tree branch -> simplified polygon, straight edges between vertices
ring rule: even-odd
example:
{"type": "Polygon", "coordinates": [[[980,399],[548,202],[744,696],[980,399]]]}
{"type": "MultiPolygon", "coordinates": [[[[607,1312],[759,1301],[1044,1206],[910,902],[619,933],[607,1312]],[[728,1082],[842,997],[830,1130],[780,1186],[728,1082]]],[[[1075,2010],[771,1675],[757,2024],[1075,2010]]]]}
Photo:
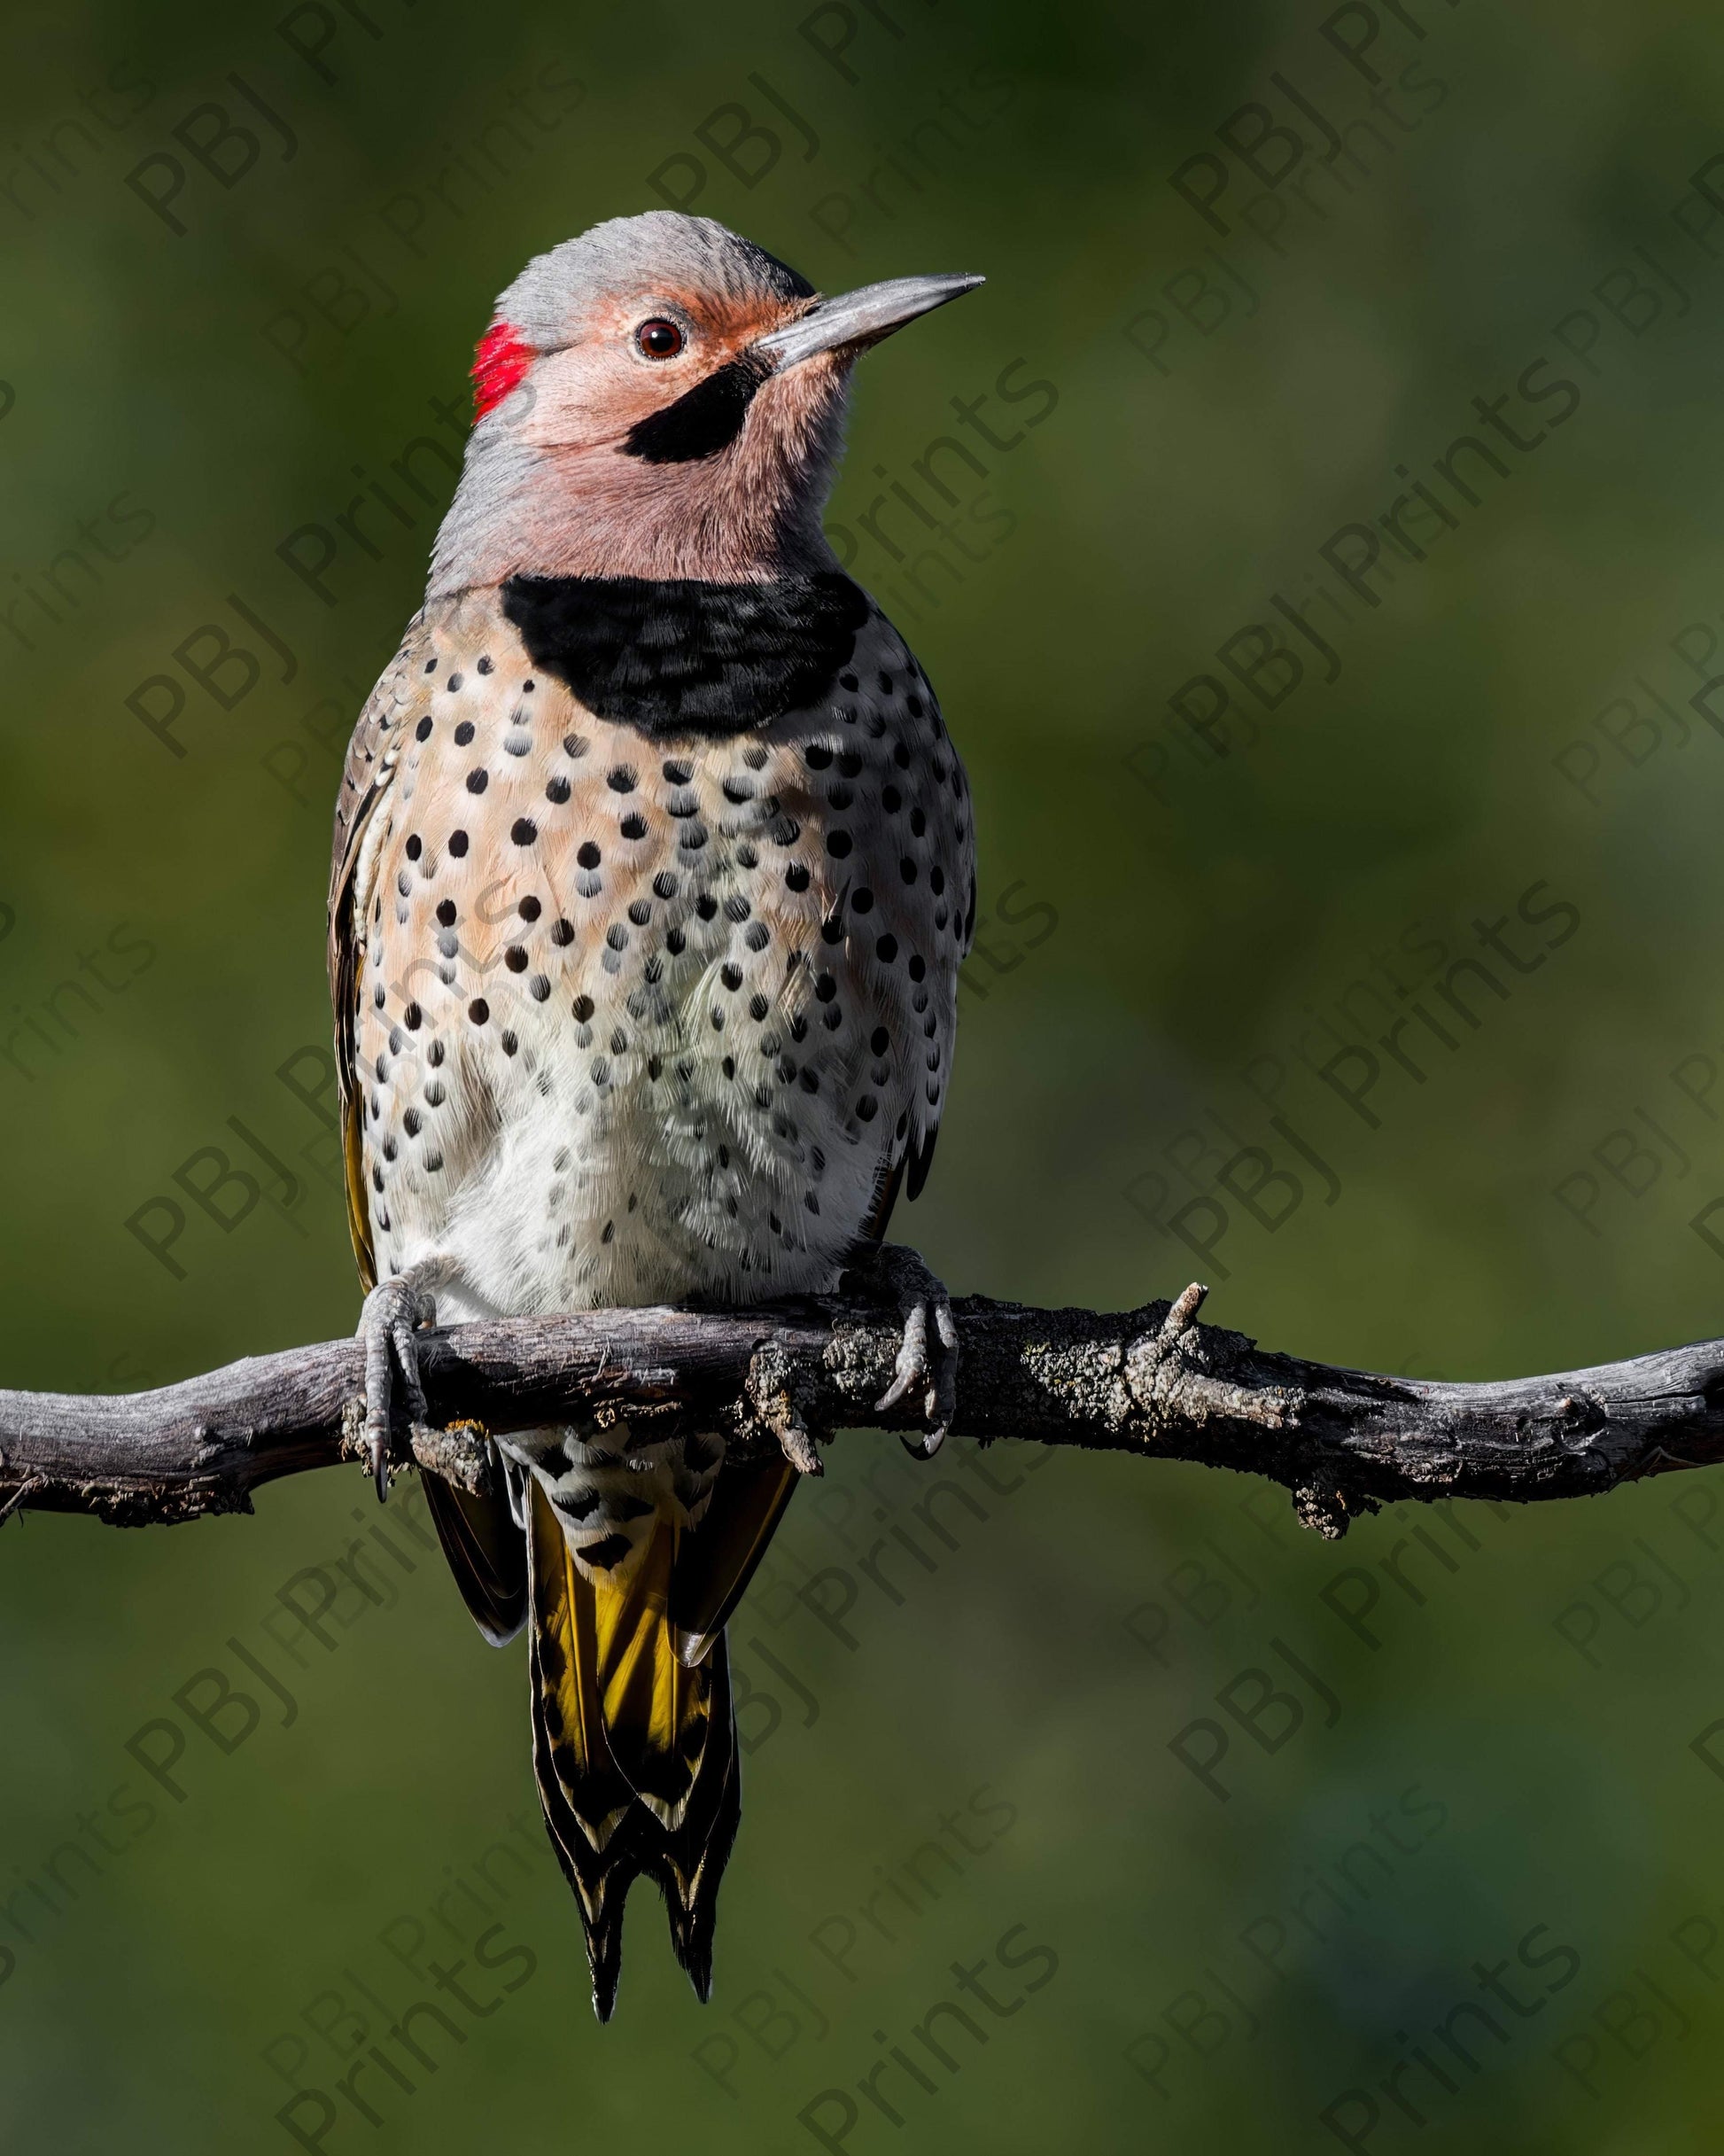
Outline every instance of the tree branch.
{"type": "MultiPolygon", "coordinates": [[[[1001,1437],[1175,1459],[1262,1475],[1287,1486],[1303,1522],[1337,1537],[1353,1516],[1398,1498],[1542,1499],[1597,1494],[1640,1476],[1724,1459],[1724,1342],[1704,1343],[1569,1374],[1496,1382],[1448,1383],[1374,1375],[1261,1350],[1245,1335],[1195,1321],[1205,1290],[1193,1285],[1177,1298],[1123,1313],[1042,1311],[974,1296],[953,1304],[963,1353],[954,1435],[988,1441],[1001,1437]]],[[[562,1421],[602,1430],[625,1419],[634,1432],[722,1428],[738,1452],[780,1449],[808,1458],[806,1438],[858,1426],[915,1430],[910,1405],[877,1414],[900,1338],[897,1320],[877,1306],[840,1297],[723,1312],[646,1309],[470,1324],[421,1335],[420,1366],[436,1428],[400,1433],[396,1455],[482,1489],[491,1471],[484,1433],[562,1421]]],[[[359,1458],[362,1349],[349,1339],[254,1358],[156,1391],[111,1397],[0,1392],[0,1519],[15,1508],[83,1512],[123,1525],[251,1509],[251,1491],[280,1476],[359,1458]]]]}

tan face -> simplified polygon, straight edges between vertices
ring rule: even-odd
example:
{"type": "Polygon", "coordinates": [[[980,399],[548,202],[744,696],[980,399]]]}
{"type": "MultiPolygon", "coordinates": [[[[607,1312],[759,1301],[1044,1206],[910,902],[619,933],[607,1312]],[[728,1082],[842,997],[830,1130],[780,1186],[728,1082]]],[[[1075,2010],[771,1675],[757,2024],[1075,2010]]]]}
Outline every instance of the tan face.
{"type": "Polygon", "coordinates": [[[812,300],[718,299],[682,289],[602,300],[588,309],[579,340],[534,358],[522,388],[531,393],[509,416],[516,439],[544,450],[620,446],[634,428],[670,407],[721,370],[743,359],[756,340],[800,317],[813,303],[812,300]]]}
{"type": "Polygon", "coordinates": [[[980,281],[944,275],[893,280],[823,301],[790,272],[728,236],[728,254],[698,221],[648,217],[620,223],[626,239],[659,238],[670,260],[611,262],[603,279],[585,277],[595,235],[617,253],[617,228],[606,227],[536,261],[502,298],[473,368],[478,414],[457,496],[439,532],[429,589],[433,597],[523,575],[753,580],[834,567],[819,517],[839,449],[843,402],[856,357],[897,329],[980,281]],[[710,279],[686,264],[691,252],[717,264],[710,279]]]}

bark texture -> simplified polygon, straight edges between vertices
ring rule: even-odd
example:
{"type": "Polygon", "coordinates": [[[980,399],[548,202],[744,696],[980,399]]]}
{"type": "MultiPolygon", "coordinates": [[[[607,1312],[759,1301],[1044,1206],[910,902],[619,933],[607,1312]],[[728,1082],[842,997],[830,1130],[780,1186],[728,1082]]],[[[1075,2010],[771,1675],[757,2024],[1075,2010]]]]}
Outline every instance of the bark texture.
{"type": "MultiPolygon", "coordinates": [[[[962,1350],[953,1438],[1018,1439],[1179,1459],[1257,1474],[1284,1484],[1306,1524],[1338,1537],[1352,1516],[1389,1501],[1464,1497],[1526,1500],[1595,1495],[1650,1473],[1708,1465],[1724,1457],[1724,1342],[1704,1343],[1567,1374],[1493,1382],[1438,1382],[1371,1374],[1263,1350],[1243,1335],[1196,1321],[1205,1290],[1193,1285],[1176,1299],[1120,1313],[1036,1309],[975,1296],[953,1304],[962,1350]]],[[[919,1428],[912,1404],[878,1413],[901,1338],[895,1313],[842,1297],[728,1312],[651,1309],[472,1324],[420,1335],[420,1367],[435,1425],[395,1432],[395,1455],[478,1488],[493,1470],[485,1432],[540,1424],[724,1427],[740,1447],[776,1447],[818,1473],[815,1444],[848,1428],[919,1428]]],[[[352,1339],[250,1358],[158,1390],[112,1397],[0,1392],[0,1518],[19,1508],[87,1512],[117,1525],[167,1522],[251,1508],[251,1491],[275,1478],[361,1457],[362,1349],[352,1339]]]]}

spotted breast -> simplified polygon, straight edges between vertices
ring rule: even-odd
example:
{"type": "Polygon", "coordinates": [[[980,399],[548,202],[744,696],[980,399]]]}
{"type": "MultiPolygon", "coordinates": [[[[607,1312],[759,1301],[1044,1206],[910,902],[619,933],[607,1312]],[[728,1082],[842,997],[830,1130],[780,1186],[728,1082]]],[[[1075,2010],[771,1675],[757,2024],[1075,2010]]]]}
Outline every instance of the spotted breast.
{"type": "MultiPolygon", "coordinates": [[[[926,678],[897,632],[846,578],[765,604],[745,589],[523,581],[431,605],[414,625],[356,739],[343,800],[372,804],[353,868],[353,1069],[376,1269],[384,1275],[436,1265],[444,1319],[647,1304],[697,1296],[731,1304],[830,1288],[900,1173],[921,1180],[951,1068],[957,976],[975,915],[974,861],[967,782],[926,678]]],[[[547,1489],[579,1563],[607,1568],[628,1558],[664,1511],[698,1522],[723,1450],[703,1440],[631,1465],[551,1429],[505,1441],[547,1489]]]]}

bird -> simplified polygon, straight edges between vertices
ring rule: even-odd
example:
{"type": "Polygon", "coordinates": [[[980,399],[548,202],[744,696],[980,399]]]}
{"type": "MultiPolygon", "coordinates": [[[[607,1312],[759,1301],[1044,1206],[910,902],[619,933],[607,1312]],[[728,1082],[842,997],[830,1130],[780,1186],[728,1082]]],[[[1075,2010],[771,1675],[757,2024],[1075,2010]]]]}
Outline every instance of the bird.
{"type": "MultiPolygon", "coordinates": [[[[905,1442],[928,1457],[952,1420],[959,1344],[947,1293],[916,1255],[883,1241],[896,1199],[927,1178],[951,1072],[959,971],[975,931],[976,877],[970,785],[926,674],[898,632],[842,567],[821,526],[856,361],[896,330],[983,282],[968,275],[908,276],[828,297],[766,250],[707,217],[657,211],[602,222],[533,258],[500,296],[472,364],[474,416],[454,495],[433,544],[425,597],[356,722],[335,809],[328,941],[350,1226],[363,1288],[364,1452],[384,1497],[392,1416],[426,1417],[415,1336],[433,1323],[658,1305],[746,1307],[858,1281],[900,1313],[903,1336],[885,1405],[912,1398],[922,1426],[905,1442]]],[[[663,1891],[673,1950],[703,2003],[711,1997],[716,1897],[740,1818],[740,1766],[724,1629],[812,1457],[804,1437],[780,1458],[727,1459],[725,1436],[636,1418],[483,1434],[496,1470],[487,1496],[426,1473],[428,1507],[468,1610],[494,1645],[530,1629],[532,1756],[547,1833],[580,1913],[598,2020],[614,2011],[627,1888],[643,1874],[663,1891]]]]}

